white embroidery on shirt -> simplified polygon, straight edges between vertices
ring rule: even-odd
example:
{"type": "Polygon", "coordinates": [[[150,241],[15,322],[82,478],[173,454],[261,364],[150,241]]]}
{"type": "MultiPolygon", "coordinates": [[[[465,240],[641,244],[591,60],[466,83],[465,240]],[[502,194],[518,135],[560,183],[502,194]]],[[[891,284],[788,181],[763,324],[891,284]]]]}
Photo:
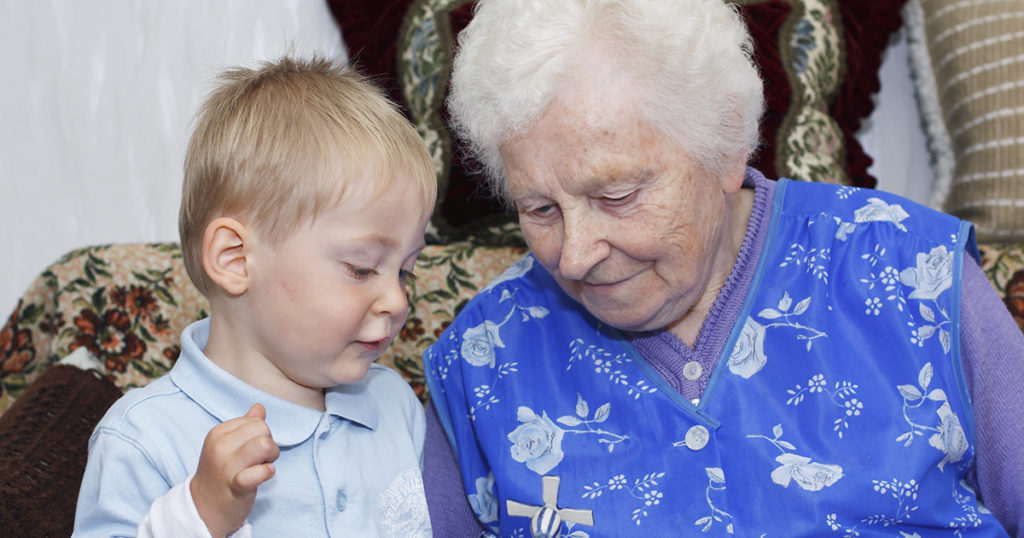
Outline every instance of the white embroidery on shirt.
{"type": "Polygon", "coordinates": [[[379,497],[377,503],[383,527],[388,536],[395,537],[428,538],[432,535],[422,479],[419,469],[415,468],[410,468],[397,475],[379,497]]]}

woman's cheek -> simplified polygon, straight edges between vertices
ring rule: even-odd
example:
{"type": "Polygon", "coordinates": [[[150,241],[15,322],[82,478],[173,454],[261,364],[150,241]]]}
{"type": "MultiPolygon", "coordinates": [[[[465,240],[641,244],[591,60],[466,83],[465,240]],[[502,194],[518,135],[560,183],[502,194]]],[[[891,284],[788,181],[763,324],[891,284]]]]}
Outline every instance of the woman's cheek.
{"type": "Polygon", "coordinates": [[[528,246],[541,264],[550,270],[558,265],[558,260],[560,256],[561,246],[561,234],[559,233],[550,226],[545,226],[534,224],[521,224],[521,229],[528,246]]]}

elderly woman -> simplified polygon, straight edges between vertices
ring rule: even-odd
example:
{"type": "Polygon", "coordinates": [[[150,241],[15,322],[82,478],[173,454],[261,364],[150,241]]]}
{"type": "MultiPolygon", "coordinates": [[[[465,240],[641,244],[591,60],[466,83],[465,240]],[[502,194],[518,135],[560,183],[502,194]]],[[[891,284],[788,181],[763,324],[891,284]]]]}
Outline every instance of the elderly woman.
{"type": "Polygon", "coordinates": [[[681,535],[794,536],[860,535],[927,536],[955,529],[972,536],[1005,536],[1020,526],[1024,512],[1024,451],[1020,451],[1024,339],[976,264],[971,225],[882,192],[766,178],[744,165],[755,148],[763,98],[746,31],[735,10],[718,0],[481,0],[458,45],[449,104],[454,124],[485,168],[495,193],[514,205],[531,253],[477,295],[424,356],[432,398],[425,479],[434,530],[440,536],[476,536],[483,530],[503,536],[677,536],[681,535]]]}

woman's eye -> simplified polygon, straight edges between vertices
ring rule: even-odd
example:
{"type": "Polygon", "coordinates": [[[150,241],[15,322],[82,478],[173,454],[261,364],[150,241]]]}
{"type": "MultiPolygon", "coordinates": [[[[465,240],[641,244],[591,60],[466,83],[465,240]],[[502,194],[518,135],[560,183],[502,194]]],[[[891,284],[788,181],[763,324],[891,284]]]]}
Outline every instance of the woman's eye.
{"type": "Polygon", "coordinates": [[[373,269],[356,266],[349,264],[345,264],[348,271],[352,276],[359,280],[364,280],[369,278],[377,274],[377,270],[373,269]]]}
{"type": "Polygon", "coordinates": [[[620,196],[614,195],[605,196],[604,199],[606,202],[612,205],[620,205],[624,204],[628,202],[634,197],[635,191],[624,194],[620,196]]]}
{"type": "Polygon", "coordinates": [[[550,214],[554,209],[554,205],[549,204],[536,207],[528,210],[528,214],[529,213],[536,216],[544,216],[550,214]]]}

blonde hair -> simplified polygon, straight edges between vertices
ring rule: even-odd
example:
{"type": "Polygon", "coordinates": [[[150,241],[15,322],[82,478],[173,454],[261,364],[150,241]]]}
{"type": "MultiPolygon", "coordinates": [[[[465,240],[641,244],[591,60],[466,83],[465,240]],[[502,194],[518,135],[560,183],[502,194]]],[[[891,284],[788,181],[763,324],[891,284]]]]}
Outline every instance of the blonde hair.
{"type": "Polygon", "coordinates": [[[613,64],[635,89],[642,118],[674,140],[704,171],[717,176],[737,157],[747,158],[758,147],[758,126],[764,107],[762,83],[752,56],[752,42],[737,7],[719,0],[478,0],[471,22],[459,35],[447,105],[453,130],[469,144],[469,151],[481,163],[494,195],[505,198],[504,173],[498,148],[503,142],[528,130],[558,93],[571,89],[570,74],[579,66],[584,55],[597,55],[613,64]]]}
{"type": "Polygon", "coordinates": [[[436,200],[436,177],[433,164],[423,141],[412,126],[378,88],[347,66],[324,58],[296,59],[287,56],[254,69],[235,68],[220,75],[220,84],[201,106],[186,154],[179,222],[179,233],[186,272],[200,291],[207,294],[208,280],[202,265],[202,243],[206,226],[221,215],[245,219],[274,245],[342,199],[347,185],[354,181],[373,181],[373,195],[380,195],[390,188],[418,188],[423,194],[426,207],[432,207],[436,200]],[[399,178],[411,180],[413,185],[395,185],[399,178]]]}

